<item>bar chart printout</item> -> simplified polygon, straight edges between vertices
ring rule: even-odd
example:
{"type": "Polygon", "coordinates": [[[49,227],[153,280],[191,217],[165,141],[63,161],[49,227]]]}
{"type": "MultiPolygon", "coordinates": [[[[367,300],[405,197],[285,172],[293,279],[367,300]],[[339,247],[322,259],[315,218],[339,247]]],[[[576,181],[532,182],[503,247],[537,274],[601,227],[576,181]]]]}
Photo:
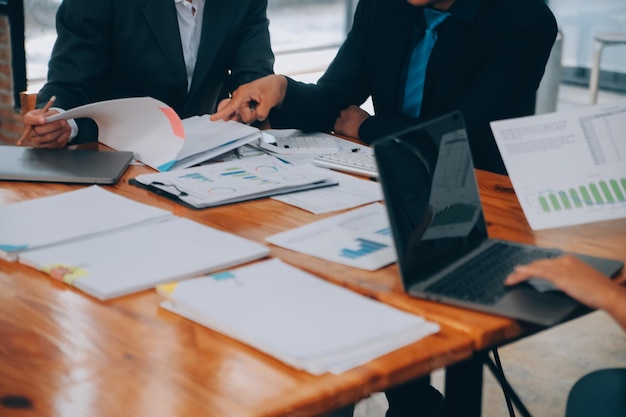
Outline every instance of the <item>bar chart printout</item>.
{"type": "Polygon", "coordinates": [[[626,176],[622,177],[591,181],[580,181],[569,184],[559,184],[555,186],[532,189],[528,188],[520,200],[532,229],[537,229],[586,223],[626,217],[626,176]]]}
{"type": "Polygon", "coordinates": [[[537,198],[542,211],[546,213],[555,212],[566,210],[607,206],[626,202],[626,177],[619,180],[615,179],[582,185],[564,190],[540,193],[537,198]]]}
{"type": "Polygon", "coordinates": [[[376,203],[359,208],[268,237],[270,243],[292,250],[314,256],[323,259],[367,270],[375,270],[391,263],[396,260],[389,223],[384,205],[376,203]]]}
{"type": "MultiPolygon", "coordinates": [[[[375,241],[359,237],[354,240],[358,244],[358,249],[342,248],[340,251],[340,256],[350,259],[357,259],[388,247],[390,246],[388,244],[375,241]]],[[[375,231],[374,233],[384,236],[391,236],[391,229],[387,227],[380,230],[375,231]]]]}
{"type": "Polygon", "coordinates": [[[534,230],[609,220],[626,217],[626,99],[568,111],[491,122],[492,130],[507,169],[511,181],[530,226],[534,230]]]}

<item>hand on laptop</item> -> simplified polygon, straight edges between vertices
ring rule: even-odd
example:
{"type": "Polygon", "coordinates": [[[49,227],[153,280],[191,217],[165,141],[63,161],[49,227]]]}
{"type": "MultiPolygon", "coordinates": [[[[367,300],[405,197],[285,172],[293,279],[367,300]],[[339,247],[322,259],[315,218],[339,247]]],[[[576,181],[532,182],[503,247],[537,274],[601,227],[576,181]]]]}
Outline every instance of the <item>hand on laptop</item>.
{"type": "Polygon", "coordinates": [[[617,305],[626,301],[626,288],[615,283],[592,267],[572,255],[564,255],[557,258],[540,260],[524,265],[520,265],[506,278],[505,285],[514,285],[533,277],[539,277],[549,281],[573,298],[593,308],[607,310],[610,314],[614,313],[616,308],[624,308],[617,305]]]}

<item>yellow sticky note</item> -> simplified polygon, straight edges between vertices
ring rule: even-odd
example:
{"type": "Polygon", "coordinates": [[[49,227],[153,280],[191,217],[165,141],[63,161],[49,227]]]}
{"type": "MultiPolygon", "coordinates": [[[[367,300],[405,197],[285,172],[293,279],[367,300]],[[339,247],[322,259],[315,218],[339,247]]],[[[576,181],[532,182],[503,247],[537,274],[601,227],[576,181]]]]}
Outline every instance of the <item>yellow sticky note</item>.
{"type": "Polygon", "coordinates": [[[161,295],[167,298],[168,298],[172,295],[176,288],[178,284],[177,282],[171,282],[173,283],[169,283],[158,285],[156,288],[157,292],[161,295]]]}
{"type": "Polygon", "coordinates": [[[88,276],[88,271],[83,268],[59,263],[61,264],[57,264],[47,265],[41,269],[48,274],[53,278],[66,283],[72,286],[76,279],[82,278],[88,276]]]}

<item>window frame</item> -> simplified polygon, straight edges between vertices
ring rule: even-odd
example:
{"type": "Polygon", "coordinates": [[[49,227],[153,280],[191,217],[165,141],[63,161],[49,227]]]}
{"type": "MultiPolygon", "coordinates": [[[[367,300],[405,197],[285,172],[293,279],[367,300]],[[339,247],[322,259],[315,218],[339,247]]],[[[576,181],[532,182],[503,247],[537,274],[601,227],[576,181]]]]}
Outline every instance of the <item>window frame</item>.
{"type": "Polygon", "coordinates": [[[0,0],[0,14],[7,16],[8,20],[10,35],[11,60],[13,89],[13,96],[14,106],[16,110],[20,110],[20,100],[19,98],[20,92],[27,89],[26,66],[25,33],[24,4],[22,0],[0,0]]]}

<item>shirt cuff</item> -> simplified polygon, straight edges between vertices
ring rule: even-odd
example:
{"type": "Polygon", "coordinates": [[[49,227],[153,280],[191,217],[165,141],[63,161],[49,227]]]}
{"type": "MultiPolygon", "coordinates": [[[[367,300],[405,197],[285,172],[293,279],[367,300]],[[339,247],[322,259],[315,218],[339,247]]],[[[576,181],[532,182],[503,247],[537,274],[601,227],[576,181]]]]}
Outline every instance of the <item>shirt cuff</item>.
{"type": "MultiPolygon", "coordinates": [[[[67,121],[71,129],[71,131],[69,139],[67,143],[71,143],[74,138],[78,135],[78,126],[75,120],[73,119],[68,119],[67,121]]],[[[50,110],[55,110],[59,112],[59,113],[63,113],[66,111],[63,109],[55,107],[54,107],[50,110]]]]}

